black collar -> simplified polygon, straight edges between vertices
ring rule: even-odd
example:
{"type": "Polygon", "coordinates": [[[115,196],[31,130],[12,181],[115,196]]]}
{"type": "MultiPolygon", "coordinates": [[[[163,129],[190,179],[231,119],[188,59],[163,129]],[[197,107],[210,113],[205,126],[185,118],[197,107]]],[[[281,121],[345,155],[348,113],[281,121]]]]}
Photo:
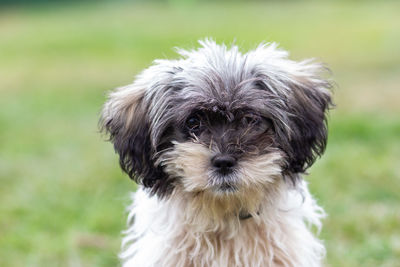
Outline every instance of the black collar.
{"type": "Polygon", "coordinates": [[[250,213],[246,214],[244,214],[240,213],[239,215],[239,219],[242,220],[246,220],[253,217],[252,216],[250,213]]]}
{"type": "MultiPolygon", "coordinates": [[[[246,213],[240,212],[239,215],[239,219],[242,220],[246,220],[253,217],[252,216],[250,213],[246,213]]],[[[257,215],[261,214],[259,213],[261,212],[257,212],[257,215]]]]}

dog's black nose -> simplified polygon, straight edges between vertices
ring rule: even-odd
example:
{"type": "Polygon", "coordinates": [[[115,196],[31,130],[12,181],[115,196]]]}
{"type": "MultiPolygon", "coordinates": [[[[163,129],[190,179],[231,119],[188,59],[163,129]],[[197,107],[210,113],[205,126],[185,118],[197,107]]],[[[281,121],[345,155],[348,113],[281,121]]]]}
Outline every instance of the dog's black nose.
{"type": "Polygon", "coordinates": [[[213,166],[217,168],[220,173],[226,174],[232,171],[232,167],[234,167],[235,166],[237,162],[235,158],[231,156],[227,155],[217,155],[212,158],[212,162],[213,166]]]}

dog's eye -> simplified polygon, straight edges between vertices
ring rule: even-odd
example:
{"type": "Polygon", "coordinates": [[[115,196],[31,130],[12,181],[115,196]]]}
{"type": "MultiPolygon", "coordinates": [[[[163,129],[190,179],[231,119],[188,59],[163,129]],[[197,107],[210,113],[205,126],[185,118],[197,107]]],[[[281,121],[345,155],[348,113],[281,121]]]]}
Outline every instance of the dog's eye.
{"type": "Polygon", "coordinates": [[[253,116],[246,116],[245,119],[245,123],[248,125],[256,125],[260,123],[261,122],[261,118],[259,116],[255,116],[255,115],[253,116]]]}
{"type": "Polygon", "coordinates": [[[254,131],[261,133],[265,132],[271,129],[273,129],[273,125],[272,120],[271,120],[267,118],[256,115],[249,115],[244,118],[244,123],[254,131]]]}
{"type": "Polygon", "coordinates": [[[200,119],[198,117],[194,116],[193,116],[189,118],[188,118],[186,122],[186,128],[191,132],[196,132],[200,129],[201,123],[200,119]]]}

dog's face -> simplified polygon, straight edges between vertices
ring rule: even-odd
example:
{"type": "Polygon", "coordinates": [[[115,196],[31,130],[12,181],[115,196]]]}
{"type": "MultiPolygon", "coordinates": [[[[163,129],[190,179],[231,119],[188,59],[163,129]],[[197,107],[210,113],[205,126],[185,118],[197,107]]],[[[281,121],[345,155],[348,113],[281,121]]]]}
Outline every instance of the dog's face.
{"type": "Polygon", "coordinates": [[[183,58],[175,61],[161,60],[143,72],[132,85],[119,89],[112,93],[104,108],[101,123],[110,136],[116,150],[120,156],[121,167],[134,179],[161,197],[175,189],[193,193],[206,192],[217,195],[251,194],[253,188],[267,188],[278,180],[286,178],[292,182],[296,181],[298,174],[304,172],[324,150],[327,136],[326,121],[326,111],[331,103],[330,84],[319,76],[323,68],[319,65],[308,61],[296,62],[289,60],[286,52],[276,49],[275,45],[263,45],[245,54],[241,54],[235,46],[229,49],[209,41],[201,42],[202,47],[195,51],[179,51],[183,58]]]}

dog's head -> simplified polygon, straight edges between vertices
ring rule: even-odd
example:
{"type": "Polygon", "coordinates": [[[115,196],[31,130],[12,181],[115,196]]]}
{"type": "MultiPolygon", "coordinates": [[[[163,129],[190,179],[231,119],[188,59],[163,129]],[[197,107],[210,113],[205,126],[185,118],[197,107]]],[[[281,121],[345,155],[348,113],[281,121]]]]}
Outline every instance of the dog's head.
{"type": "Polygon", "coordinates": [[[299,173],[305,172],[324,151],[327,139],[326,112],[331,103],[330,83],[320,76],[325,69],[319,64],[308,61],[297,62],[289,60],[287,52],[277,49],[275,44],[264,44],[245,54],[240,53],[235,45],[229,49],[206,39],[199,49],[191,51],[178,50],[182,58],[177,60],[159,60],[139,75],[134,83],[111,93],[102,113],[101,125],[109,135],[120,158],[121,167],[133,179],[161,197],[178,188],[187,192],[197,192],[206,191],[215,194],[234,194],[253,187],[265,187],[281,178],[295,183],[299,173]]]}

